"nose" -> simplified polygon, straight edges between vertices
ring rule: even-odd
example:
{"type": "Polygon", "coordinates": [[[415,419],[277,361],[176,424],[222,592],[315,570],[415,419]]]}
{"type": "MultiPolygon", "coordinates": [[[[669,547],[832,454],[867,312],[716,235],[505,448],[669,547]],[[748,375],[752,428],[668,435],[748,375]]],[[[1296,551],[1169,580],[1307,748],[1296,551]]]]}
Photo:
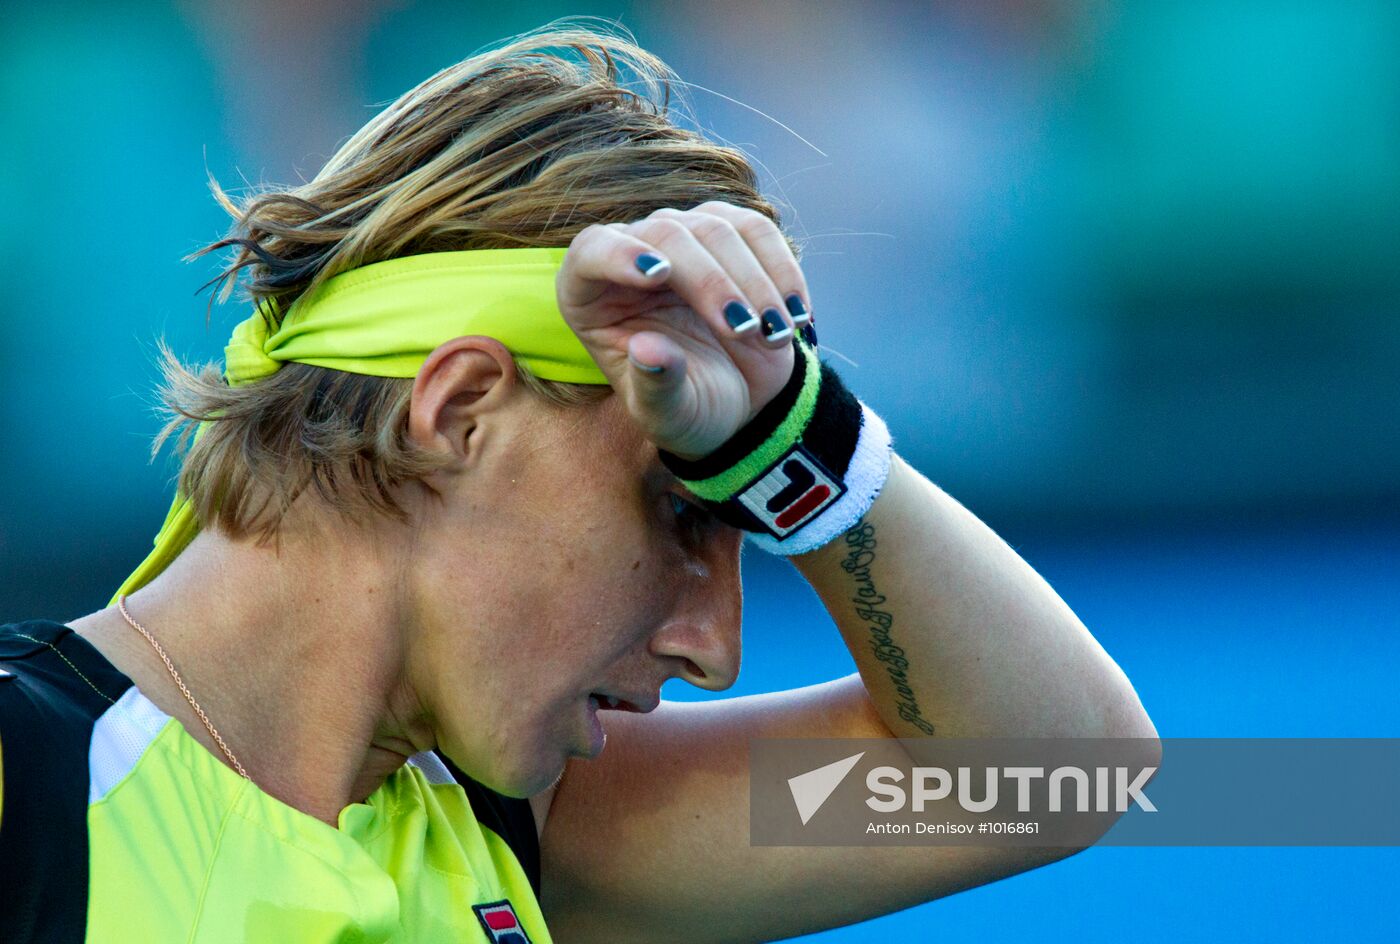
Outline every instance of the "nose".
{"type": "Polygon", "coordinates": [[[651,637],[649,648],[654,655],[678,662],[673,674],[702,689],[717,691],[728,689],[737,680],[741,658],[741,638],[742,594],[739,563],[743,532],[725,527],[714,539],[707,541],[703,553],[689,562],[677,588],[677,604],[671,615],[651,637]]]}

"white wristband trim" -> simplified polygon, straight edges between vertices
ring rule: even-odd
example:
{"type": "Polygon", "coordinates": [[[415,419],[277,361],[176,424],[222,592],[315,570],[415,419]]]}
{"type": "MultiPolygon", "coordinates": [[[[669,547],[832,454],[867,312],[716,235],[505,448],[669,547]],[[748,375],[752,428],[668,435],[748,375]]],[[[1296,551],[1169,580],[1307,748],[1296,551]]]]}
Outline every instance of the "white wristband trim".
{"type": "Polygon", "coordinates": [[[799,530],[780,540],[766,533],[746,532],[746,539],[755,546],[767,552],[784,556],[806,553],[827,544],[853,527],[869,509],[879,494],[889,474],[892,450],[892,438],[885,423],[869,406],[861,402],[862,422],[856,448],[844,477],[847,492],[799,530]]]}

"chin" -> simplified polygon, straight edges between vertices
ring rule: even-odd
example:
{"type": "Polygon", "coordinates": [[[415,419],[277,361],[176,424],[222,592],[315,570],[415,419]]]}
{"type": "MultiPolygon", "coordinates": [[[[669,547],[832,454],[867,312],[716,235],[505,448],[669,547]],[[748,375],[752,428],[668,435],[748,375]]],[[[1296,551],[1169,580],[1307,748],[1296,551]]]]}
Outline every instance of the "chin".
{"type": "Polygon", "coordinates": [[[461,770],[486,787],[505,796],[516,798],[528,798],[551,788],[561,779],[568,758],[540,752],[531,756],[497,757],[486,767],[473,766],[469,767],[454,761],[461,770]]]}
{"type": "Polygon", "coordinates": [[[509,797],[520,798],[529,798],[545,791],[557,784],[564,774],[564,763],[559,763],[546,770],[537,768],[501,778],[499,783],[482,783],[498,793],[509,797]]]}
{"type": "Polygon", "coordinates": [[[527,798],[548,790],[558,782],[575,751],[567,730],[551,730],[545,725],[532,726],[525,724],[508,726],[501,724],[496,727],[492,738],[483,742],[455,742],[439,734],[438,749],[448,756],[460,770],[482,785],[506,797],[527,798]]]}

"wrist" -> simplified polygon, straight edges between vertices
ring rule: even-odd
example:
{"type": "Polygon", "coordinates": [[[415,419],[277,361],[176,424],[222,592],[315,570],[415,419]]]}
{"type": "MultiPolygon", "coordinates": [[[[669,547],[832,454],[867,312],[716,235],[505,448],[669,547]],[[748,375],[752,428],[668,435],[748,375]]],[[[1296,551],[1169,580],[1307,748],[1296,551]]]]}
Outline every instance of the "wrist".
{"type": "Polygon", "coordinates": [[[889,473],[891,445],[888,430],[877,415],[847,390],[834,370],[820,362],[814,348],[797,337],[792,375],[774,398],[753,419],[713,452],[696,460],[661,451],[661,460],[716,517],[747,532],[751,541],[766,551],[786,555],[806,553],[834,539],[855,523],[872,504],[889,473]]]}

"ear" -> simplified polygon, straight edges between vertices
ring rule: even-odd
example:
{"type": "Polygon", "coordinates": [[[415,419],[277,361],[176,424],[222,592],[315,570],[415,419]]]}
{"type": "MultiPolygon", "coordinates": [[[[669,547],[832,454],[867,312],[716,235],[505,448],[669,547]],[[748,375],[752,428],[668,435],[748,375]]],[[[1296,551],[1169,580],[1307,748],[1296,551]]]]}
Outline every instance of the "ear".
{"type": "Polygon", "coordinates": [[[457,460],[448,469],[463,469],[478,459],[484,433],[482,422],[488,415],[503,408],[517,390],[518,380],[513,358],[499,341],[485,336],[463,336],[443,343],[430,354],[416,376],[408,415],[408,435],[414,443],[431,451],[451,453],[457,460]]]}

